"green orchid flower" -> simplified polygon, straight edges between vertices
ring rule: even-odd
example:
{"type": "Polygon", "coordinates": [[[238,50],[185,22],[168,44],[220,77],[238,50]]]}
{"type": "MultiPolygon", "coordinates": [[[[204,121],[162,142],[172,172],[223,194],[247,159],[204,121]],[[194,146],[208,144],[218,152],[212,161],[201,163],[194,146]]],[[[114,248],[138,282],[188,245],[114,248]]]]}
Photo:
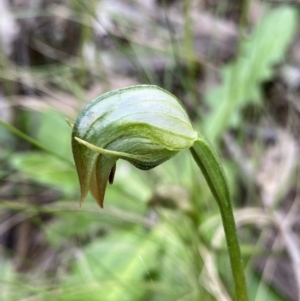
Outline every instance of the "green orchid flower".
{"type": "Polygon", "coordinates": [[[89,190],[102,208],[107,184],[113,183],[117,159],[127,160],[138,168],[145,170],[153,168],[171,158],[179,152],[186,149],[190,149],[193,157],[202,171],[213,194],[219,205],[225,233],[235,285],[236,295],[239,301],[248,301],[245,279],[233,213],[227,182],[221,163],[211,144],[201,135],[194,130],[190,120],[181,102],[173,95],[157,86],[147,85],[138,85],[105,93],[88,104],[79,114],[73,126],[72,133],[72,149],[81,189],[80,206],[88,194],[89,190]]]}
{"type": "Polygon", "coordinates": [[[73,125],[72,140],[72,148],[81,188],[81,203],[83,202],[89,190],[102,208],[107,181],[112,183],[114,177],[116,162],[119,158],[127,160],[139,168],[145,170],[151,169],[169,159],[182,150],[190,148],[198,138],[198,134],[194,130],[184,108],[177,98],[164,90],[154,86],[142,85],[126,88],[106,93],[88,104],[81,112],[73,125]]]}

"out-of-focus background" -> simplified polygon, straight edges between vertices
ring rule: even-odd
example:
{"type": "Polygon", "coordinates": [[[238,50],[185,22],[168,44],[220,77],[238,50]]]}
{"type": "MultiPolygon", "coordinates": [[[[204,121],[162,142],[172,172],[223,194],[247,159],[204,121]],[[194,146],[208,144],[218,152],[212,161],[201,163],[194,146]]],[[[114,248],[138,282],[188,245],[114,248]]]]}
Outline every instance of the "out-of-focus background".
{"type": "Polygon", "coordinates": [[[0,301],[26,300],[153,301],[225,301],[234,300],[233,283],[218,208],[200,172],[187,151],[158,167],[147,172],[138,170],[126,162],[119,160],[114,184],[108,187],[103,211],[90,196],[79,209],[79,186],[70,148],[71,130],[65,119],[72,123],[85,104],[106,91],[136,84],[156,84],[172,92],[184,103],[196,129],[211,140],[221,157],[229,181],[251,300],[289,301],[300,300],[300,200],[299,193],[300,79],[300,34],[299,19],[300,5],[297,1],[173,0],[54,0],[0,0],[0,301]]]}

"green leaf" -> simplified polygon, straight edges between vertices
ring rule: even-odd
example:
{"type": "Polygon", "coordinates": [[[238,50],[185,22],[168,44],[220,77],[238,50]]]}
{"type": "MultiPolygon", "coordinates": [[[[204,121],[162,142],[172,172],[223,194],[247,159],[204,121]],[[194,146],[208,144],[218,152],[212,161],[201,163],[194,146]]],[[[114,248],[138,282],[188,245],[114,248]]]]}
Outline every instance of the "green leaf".
{"type": "Polygon", "coordinates": [[[39,126],[37,130],[37,139],[43,146],[52,151],[67,159],[69,159],[71,155],[70,136],[71,129],[68,125],[65,120],[65,116],[55,111],[46,111],[39,113],[40,117],[40,122],[39,126]]]}
{"type": "Polygon", "coordinates": [[[64,192],[66,195],[73,196],[76,189],[78,183],[75,171],[68,163],[62,162],[62,160],[58,159],[54,156],[39,152],[31,152],[29,153],[18,153],[11,155],[9,159],[12,166],[21,172],[25,176],[34,181],[41,184],[47,185],[60,190],[64,192]]]}
{"type": "Polygon", "coordinates": [[[105,300],[117,301],[136,300],[148,300],[147,296],[151,296],[159,300],[173,300],[190,292],[192,281],[190,282],[191,275],[189,275],[190,263],[189,250],[174,232],[174,228],[166,224],[162,223],[150,230],[140,229],[136,228],[129,232],[122,231],[109,234],[91,243],[78,254],[72,273],[73,277],[69,277],[66,282],[68,290],[61,294],[66,298],[71,295],[76,286],[76,299],[71,300],[102,300],[101,297],[105,296],[105,300]]]}
{"type": "Polygon", "coordinates": [[[205,100],[211,109],[211,113],[205,117],[205,134],[212,141],[219,137],[220,135],[227,127],[237,125],[239,121],[238,111],[250,103],[256,104],[260,104],[261,99],[260,84],[272,77],[274,65],[281,62],[284,58],[285,53],[295,33],[297,21],[297,15],[295,10],[289,7],[279,7],[268,14],[256,27],[250,37],[245,39],[241,45],[241,50],[235,62],[228,65],[221,70],[221,75],[222,83],[218,88],[214,88],[206,94],[205,100]]]}

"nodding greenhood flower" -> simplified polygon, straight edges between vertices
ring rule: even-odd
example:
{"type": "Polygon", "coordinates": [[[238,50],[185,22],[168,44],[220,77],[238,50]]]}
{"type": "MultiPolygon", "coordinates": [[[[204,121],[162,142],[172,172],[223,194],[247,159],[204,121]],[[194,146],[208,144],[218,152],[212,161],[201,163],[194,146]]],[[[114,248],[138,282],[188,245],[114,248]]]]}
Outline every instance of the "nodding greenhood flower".
{"type": "Polygon", "coordinates": [[[191,123],[183,106],[175,96],[156,86],[140,85],[117,90],[104,94],[90,103],[81,111],[74,124],[72,132],[72,149],[81,189],[81,205],[90,190],[97,202],[102,207],[107,182],[113,183],[117,160],[121,158],[130,162],[138,168],[146,170],[154,167],[169,159],[182,150],[190,148],[191,153],[202,172],[219,206],[223,223],[235,285],[236,295],[240,301],[248,301],[246,284],[241,256],[227,182],[220,160],[209,141],[204,137],[193,130],[191,123]]]}
{"type": "Polygon", "coordinates": [[[191,147],[198,138],[197,132],[193,130],[190,120],[184,108],[178,99],[168,92],[156,86],[146,85],[139,85],[113,91],[104,94],[87,105],[79,114],[73,126],[72,135],[72,149],[81,189],[81,205],[89,190],[102,208],[106,186],[108,181],[112,184],[116,167],[116,162],[119,158],[127,160],[137,167],[144,170],[150,169],[171,158],[180,151],[191,147]]]}

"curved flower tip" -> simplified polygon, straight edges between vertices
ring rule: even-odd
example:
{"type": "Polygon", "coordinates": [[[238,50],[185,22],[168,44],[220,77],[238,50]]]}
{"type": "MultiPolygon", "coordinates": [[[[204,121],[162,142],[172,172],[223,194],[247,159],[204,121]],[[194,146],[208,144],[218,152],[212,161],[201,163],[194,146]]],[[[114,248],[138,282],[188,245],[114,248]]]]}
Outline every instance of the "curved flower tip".
{"type": "Polygon", "coordinates": [[[72,133],[72,149],[81,189],[81,205],[88,194],[89,190],[102,208],[107,181],[112,184],[116,168],[116,162],[119,158],[127,160],[139,168],[146,170],[154,167],[169,159],[180,151],[191,147],[198,138],[198,134],[193,129],[185,109],[176,97],[157,86],[139,85],[109,92],[97,98],[87,105],[79,114],[73,126],[72,133]]]}

